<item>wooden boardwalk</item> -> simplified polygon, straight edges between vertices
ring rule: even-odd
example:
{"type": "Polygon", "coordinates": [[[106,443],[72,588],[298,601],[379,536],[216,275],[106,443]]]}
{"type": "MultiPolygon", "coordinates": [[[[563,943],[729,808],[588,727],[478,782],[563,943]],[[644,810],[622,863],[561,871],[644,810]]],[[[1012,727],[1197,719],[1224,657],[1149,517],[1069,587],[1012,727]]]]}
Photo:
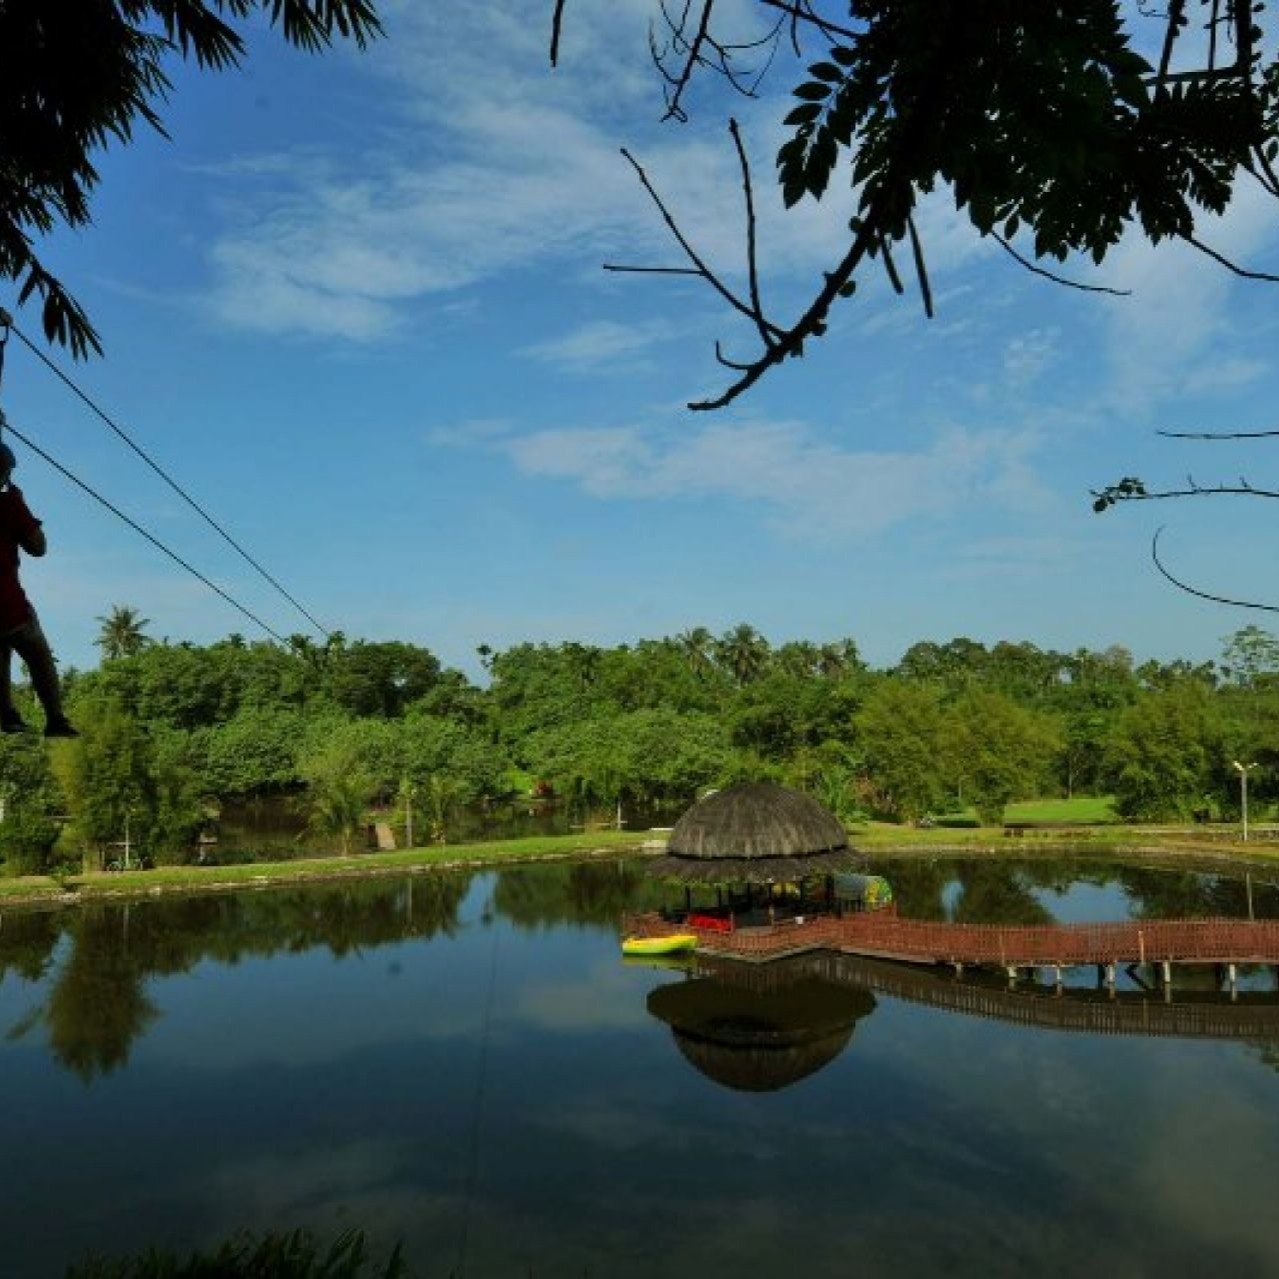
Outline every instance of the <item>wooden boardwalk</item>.
{"type": "MultiPolygon", "coordinates": [[[[924,964],[999,966],[1008,969],[1048,966],[1209,963],[1232,964],[1279,964],[1279,920],[1245,921],[1229,919],[1179,920],[1132,920],[1114,923],[1025,926],[957,924],[904,919],[885,911],[850,915],[806,917],[765,926],[724,931],[678,925],[698,937],[697,953],[757,962],[822,950],[924,964]]],[[[655,914],[629,917],[624,924],[631,935],[652,936],[670,932],[673,925],[655,914]]]]}

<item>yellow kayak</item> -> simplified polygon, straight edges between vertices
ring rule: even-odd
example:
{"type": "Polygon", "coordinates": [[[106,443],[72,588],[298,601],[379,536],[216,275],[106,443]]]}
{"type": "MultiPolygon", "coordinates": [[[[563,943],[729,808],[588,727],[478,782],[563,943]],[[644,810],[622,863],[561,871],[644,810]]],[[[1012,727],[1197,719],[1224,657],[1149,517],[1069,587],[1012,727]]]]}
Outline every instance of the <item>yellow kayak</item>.
{"type": "Polygon", "coordinates": [[[624,939],[622,943],[622,951],[624,955],[635,956],[644,956],[665,955],[695,950],[697,942],[696,935],[689,933],[678,933],[656,937],[632,937],[624,939]]]}

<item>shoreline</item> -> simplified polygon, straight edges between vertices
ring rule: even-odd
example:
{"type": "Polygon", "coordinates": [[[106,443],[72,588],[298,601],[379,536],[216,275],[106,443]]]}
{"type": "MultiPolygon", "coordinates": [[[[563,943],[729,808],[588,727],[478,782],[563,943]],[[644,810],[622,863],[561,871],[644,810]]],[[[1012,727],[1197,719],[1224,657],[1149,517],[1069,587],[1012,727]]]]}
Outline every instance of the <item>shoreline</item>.
{"type": "MultiPolygon", "coordinates": [[[[219,867],[186,866],[0,880],[0,907],[74,905],[257,890],[299,884],[326,883],[460,870],[483,871],[513,865],[659,855],[666,845],[657,832],[603,831],[589,834],[309,858],[283,862],[243,863],[219,867]]],[[[1247,871],[1279,866],[1279,843],[1194,839],[1180,833],[1133,830],[1099,836],[1095,831],[1062,832],[1012,839],[975,829],[971,838],[953,838],[950,832],[905,832],[901,838],[875,838],[876,832],[853,832],[852,844],[872,859],[977,856],[1029,860],[1041,855],[1101,860],[1137,860],[1147,864],[1209,870],[1229,865],[1247,871]]]]}

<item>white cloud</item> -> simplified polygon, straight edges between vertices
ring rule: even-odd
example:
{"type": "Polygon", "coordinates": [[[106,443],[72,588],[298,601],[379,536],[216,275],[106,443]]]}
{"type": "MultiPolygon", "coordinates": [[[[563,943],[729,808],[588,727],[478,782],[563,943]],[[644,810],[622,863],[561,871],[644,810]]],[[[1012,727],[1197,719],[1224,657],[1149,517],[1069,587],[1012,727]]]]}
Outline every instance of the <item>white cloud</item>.
{"type": "Polygon", "coordinates": [[[650,323],[638,324],[622,324],[609,320],[600,320],[587,323],[559,337],[525,347],[519,353],[535,360],[573,371],[586,372],[602,366],[635,365],[652,346],[668,338],[670,334],[667,326],[650,323]]]}
{"type": "Polygon", "coordinates": [[[1016,508],[1038,500],[1042,493],[1028,463],[1035,442],[1030,434],[995,430],[973,431],[951,428],[940,433],[922,452],[853,451],[825,442],[800,423],[734,422],[669,433],[640,427],[551,429],[513,438],[498,445],[526,475],[577,482],[586,493],[601,499],[673,500],[712,497],[756,503],[781,532],[798,539],[827,542],[869,537],[912,517],[942,518],[982,500],[1016,508]]]}
{"type": "MultiPolygon", "coordinates": [[[[1224,267],[1187,245],[1166,242],[1154,247],[1136,232],[1109,257],[1104,271],[1134,293],[1111,308],[1107,335],[1110,376],[1107,399],[1124,412],[1151,413],[1190,390],[1239,385],[1250,379],[1250,371],[1232,347],[1235,331],[1230,308],[1237,289],[1260,286],[1236,280],[1224,267]]],[[[1230,211],[1222,218],[1204,220],[1199,237],[1233,261],[1246,264],[1272,240],[1275,225],[1273,200],[1254,185],[1240,187],[1230,211]]]]}
{"type": "Polygon", "coordinates": [[[1015,388],[1023,388],[1033,381],[1055,361],[1059,337],[1057,329],[1035,329],[1014,337],[1007,343],[1004,354],[1004,372],[1006,380],[1015,388]]]}
{"type": "MultiPolygon", "coordinates": [[[[688,266],[686,258],[619,148],[626,143],[695,250],[730,287],[745,293],[746,223],[741,177],[726,123],[722,85],[711,75],[694,82],[695,126],[661,125],[661,82],[648,57],[647,25],[654,12],[651,0],[627,0],[613,5],[570,8],[559,70],[547,67],[548,30],[515,7],[391,5],[387,37],[361,59],[356,72],[374,78],[382,105],[364,154],[231,155],[203,167],[209,179],[234,190],[237,204],[209,250],[215,277],[208,304],[219,319],[233,326],[374,341],[394,331],[407,302],[455,290],[524,268],[556,263],[688,266]]],[[[807,301],[846,244],[854,197],[838,176],[824,199],[784,210],[773,167],[792,68],[778,65],[764,100],[731,99],[751,158],[764,303],[783,317],[807,301]]],[[[924,201],[918,219],[934,273],[943,273],[975,250],[976,238],[943,192],[924,201]]],[[[716,16],[746,34],[759,33],[757,6],[739,3],[718,8],[716,16]]],[[[708,289],[706,307],[720,306],[708,289]]]]}

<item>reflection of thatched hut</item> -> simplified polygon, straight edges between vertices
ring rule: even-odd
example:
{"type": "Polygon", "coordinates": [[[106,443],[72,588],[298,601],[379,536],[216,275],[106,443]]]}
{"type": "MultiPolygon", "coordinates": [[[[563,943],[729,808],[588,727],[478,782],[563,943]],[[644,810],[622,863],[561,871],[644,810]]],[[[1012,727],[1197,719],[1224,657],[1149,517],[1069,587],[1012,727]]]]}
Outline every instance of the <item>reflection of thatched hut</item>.
{"type": "Polygon", "coordinates": [[[860,858],[849,846],[845,828],[831,812],[811,797],[770,782],[748,782],[714,792],[690,808],[676,824],[668,840],[667,853],[652,868],[659,874],[692,883],[761,883],[791,881],[848,867],[860,858]]]}
{"type": "Polygon", "coordinates": [[[836,1057],[849,1042],[856,1023],[875,1010],[876,999],[868,990],[836,983],[808,973],[781,974],[776,964],[763,971],[730,964],[718,972],[654,989],[646,1002],[650,1014],[667,1023],[682,1054],[698,1071],[719,1084],[738,1090],[758,1092],[780,1090],[820,1070],[836,1057]]]}

